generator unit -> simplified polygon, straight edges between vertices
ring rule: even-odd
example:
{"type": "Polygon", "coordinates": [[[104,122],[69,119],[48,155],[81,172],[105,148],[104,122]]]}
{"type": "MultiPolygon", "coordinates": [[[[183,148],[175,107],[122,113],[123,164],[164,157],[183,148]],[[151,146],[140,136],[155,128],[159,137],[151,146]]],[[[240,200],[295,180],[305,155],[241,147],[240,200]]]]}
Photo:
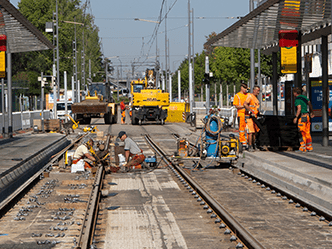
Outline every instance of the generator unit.
{"type": "Polygon", "coordinates": [[[223,121],[217,114],[217,113],[212,111],[210,114],[205,117],[204,121],[205,125],[201,137],[201,142],[198,146],[199,150],[199,155],[201,159],[214,158],[216,162],[226,162],[235,163],[239,156],[240,147],[239,146],[239,139],[232,133],[227,132],[223,131],[223,121]]]}

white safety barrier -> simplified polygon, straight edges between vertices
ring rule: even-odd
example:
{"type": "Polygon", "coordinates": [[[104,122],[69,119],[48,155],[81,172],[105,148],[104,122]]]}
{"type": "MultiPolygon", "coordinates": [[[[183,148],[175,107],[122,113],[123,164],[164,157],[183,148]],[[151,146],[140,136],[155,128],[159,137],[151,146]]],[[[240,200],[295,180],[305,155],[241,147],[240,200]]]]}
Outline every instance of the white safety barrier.
{"type": "MultiPolygon", "coordinates": [[[[33,120],[36,119],[41,119],[41,111],[26,111],[22,112],[14,112],[12,116],[13,118],[13,131],[21,130],[31,128],[33,127],[33,120]]],[[[0,113],[0,124],[1,128],[0,133],[2,133],[4,125],[5,127],[5,132],[8,132],[8,114],[5,114],[5,121],[3,125],[3,120],[2,113],[0,113]]],[[[44,114],[44,120],[49,119],[51,118],[51,114],[49,110],[43,112],[44,114]]]]}

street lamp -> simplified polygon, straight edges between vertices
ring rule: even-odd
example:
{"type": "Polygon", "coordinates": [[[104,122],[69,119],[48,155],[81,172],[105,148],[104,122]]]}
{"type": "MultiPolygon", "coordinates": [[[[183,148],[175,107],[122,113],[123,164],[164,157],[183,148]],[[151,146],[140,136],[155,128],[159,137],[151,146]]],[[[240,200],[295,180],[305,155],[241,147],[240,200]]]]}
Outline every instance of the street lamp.
{"type": "Polygon", "coordinates": [[[158,24],[161,22],[157,21],[149,20],[137,18],[133,19],[136,21],[142,21],[154,23],[158,23],[158,24]]]}

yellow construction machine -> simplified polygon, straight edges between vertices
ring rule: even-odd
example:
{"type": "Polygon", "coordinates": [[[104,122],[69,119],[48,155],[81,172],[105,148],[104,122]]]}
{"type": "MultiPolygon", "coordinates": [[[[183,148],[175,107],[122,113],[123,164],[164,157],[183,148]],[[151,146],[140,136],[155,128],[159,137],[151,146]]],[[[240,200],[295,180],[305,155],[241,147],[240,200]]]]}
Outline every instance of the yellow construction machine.
{"type": "Polygon", "coordinates": [[[117,106],[111,94],[110,87],[109,83],[98,82],[94,82],[89,84],[89,89],[88,94],[83,101],[77,103],[73,103],[71,108],[76,120],[83,124],[90,124],[92,118],[104,118],[105,124],[109,124],[116,123],[117,106]]]}
{"type": "Polygon", "coordinates": [[[135,80],[131,82],[132,104],[132,124],[135,125],[139,124],[140,126],[143,122],[147,122],[154,121],[158,122],[163,125],[167,116],[167,110],[165,107],[169,106],[169,93],[163,91],[157,88],[156,81],[156,73],[154,69],[147,69],[144,79],[135,80]]]}

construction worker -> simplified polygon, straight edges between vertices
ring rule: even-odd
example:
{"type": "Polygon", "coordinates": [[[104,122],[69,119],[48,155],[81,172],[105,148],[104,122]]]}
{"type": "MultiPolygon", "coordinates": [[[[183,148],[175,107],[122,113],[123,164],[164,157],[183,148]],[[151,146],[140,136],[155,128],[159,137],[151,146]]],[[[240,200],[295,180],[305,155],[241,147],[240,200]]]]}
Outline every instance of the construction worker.
{"type": "Polygon", "coordinates": [[[121,116],[121,124],[125,124],[125,114],[126,106],[124,102],[122,101],[120,102],[121,116]]]}
{"type": "Polygon", "coordinates": [[[125,166],[128,171],[131,167],[135,166],[135,168],[141,168],[141,164],[145,159],[143,152],[138,146],[132,139],[128,137],[125,131],[120,131],[118,135],[121,141],[124,141],[125,159],[126,159],[125,162],[128,162],[123,166],[125,166]],[[129,160],[130,158],[131,156],[131,160],[129,160]]]}
{"type": "Polygon", "coordinates": [[[253,120],[253,118],[257,118],[257,116],[259,113],[259,108],[260,104],[258,99],[257,96],[259,95],[260,91],[260,87],[258,86],[254,86],[253,91],[253,93],[249,93],[247,98],[245,102],[244,101],[244,106],[246,110],[246,120],[248,131],[248,141],[249,149],[248,147],[249,152],[251,152],[255,151],[254,147],[256,139],[257,134],[260,130],[257,125],[253,120]]]}
{"type": "Polygon", "coordinates": [[[96,160],[91,154],[90,150],[93,150],[94,141],[91,139],[90,139],[85,143],[80,145],[76,150],[73,156],[73,160],[72,163],[75,164],[80,160],[83,159],[85,163],[85,164],[84,168],[86,169],[91,168],[96,160]]]}
{"type": "Polygon", "coordinates": [[[239,129],[239,139],[242,144],[242,145],[245,149],[247,146],[246,131],[245,112],[244,102],[245,102],[248,96],[247,89],[248,88],[246,83],[241,83],[241,89],[234,97],[233,105],[237,108],[237,112],[239,129]]]}
{"type": "Polygon", "coordinates": [[[302,136],[300,140],[300,146],[299,150],[304,152],[313,150],[312,144],[312,140],[310,132],[310,124],[311,126],[310,118],[314,118],[313,109],[310,100],[305,96],[301,94],[301,88],[297,87],[293,89],[293,94],[295,98],[295,101],[296,115],[293,121],[295,125],[296,124],[298,124],[298,128],[302,136]],[[309,106],[309,110],[308,112],[308,108],[309,106]]]}

